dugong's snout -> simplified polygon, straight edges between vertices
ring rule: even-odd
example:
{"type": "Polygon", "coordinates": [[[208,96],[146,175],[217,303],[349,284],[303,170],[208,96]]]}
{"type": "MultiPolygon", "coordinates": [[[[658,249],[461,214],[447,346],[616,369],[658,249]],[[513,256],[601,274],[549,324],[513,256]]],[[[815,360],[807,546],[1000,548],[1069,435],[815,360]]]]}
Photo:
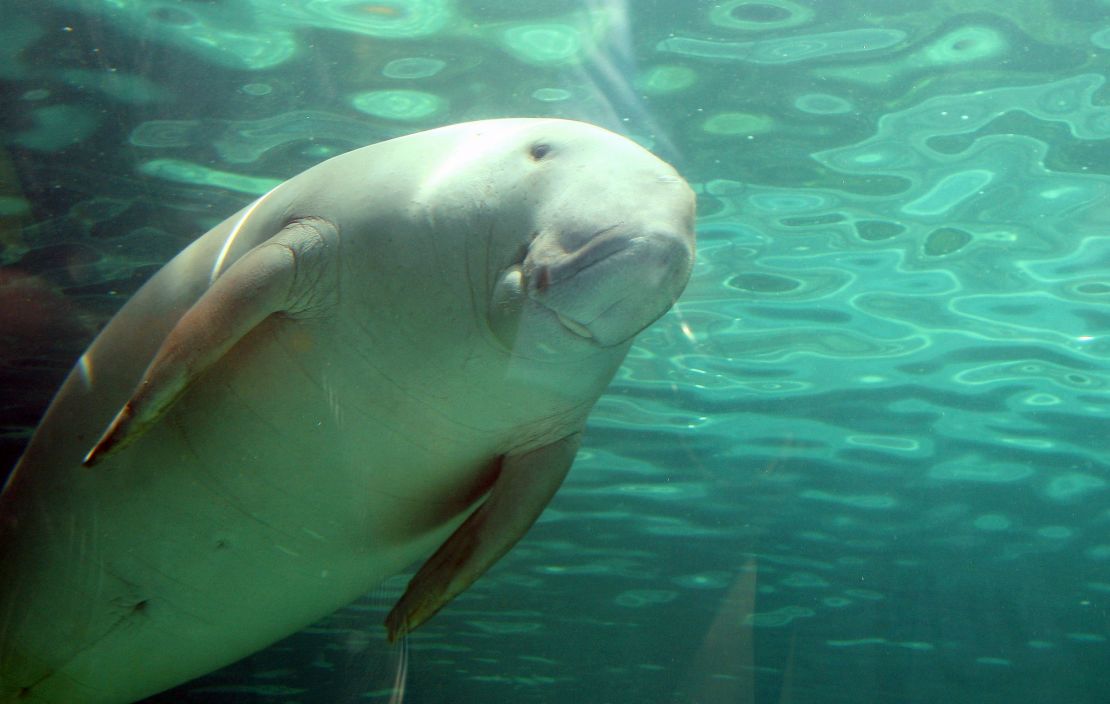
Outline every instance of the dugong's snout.
{"type": "Polygon", "coordinates": [[[685,229],[665,226],[632,227],[614,223],[586,237],[541,234],[533,241],[522,267],[529,298],[555,313],[565,328],[604,347],[617,345],[630,339],[664,314],[676,300],[688,281],[694,258],[693,234],[685,229]],[[581,244],[566,250],[567,242],[581,244]]]}
{"type": "Polygon", "coordinates": [[[577,359],[599,352],[622,353],[621,346],[664,314],[676,300],[689,279],[695,254],[695,194],[680,174],[634,141],[591,125],[558,120],[542,120],[529,124],[526,140],[518,140],[508,153],[513,163],[527,167],[506,192],[527,197],[505,199],[510,206],[491,230],[504,243],[502,256],[486,257],[497,264],[480,284],[490,284],[487,325],[497,343],[515,356],[539,360],[577,359]]]}

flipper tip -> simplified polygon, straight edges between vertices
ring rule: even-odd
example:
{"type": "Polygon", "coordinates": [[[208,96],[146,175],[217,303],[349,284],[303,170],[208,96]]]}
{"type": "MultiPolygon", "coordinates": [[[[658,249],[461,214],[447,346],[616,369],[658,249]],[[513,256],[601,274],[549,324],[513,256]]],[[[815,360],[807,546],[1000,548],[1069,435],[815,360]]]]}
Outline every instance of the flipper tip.
{"type": "Polygon", "coordinates": [[[407,635],[408,631],[407,623],[403,617],[399,615],[395,608],[387,617],[384,624],[387,631],[387,639],[390,644],[396,643],[398,640],[402,639],[407,635]]]}
{"type": "Polygon", "coordinates": [[[101,462],[104,458],[110,454],[116,445],[116,439],[109,430],[85,456],[80,464],[86,468],[91,468],[101,462]]]}
{"type": "Polygon", "coordinates": [[[387,630],[387,639],[391,644],[402,640],[430,617],[433,613],[428,613],[421,603],[414,604],[410,595],[406,593],[387,615],[384,624],[387,630]]]}
{"type": "Polygon", "coordinates": [[[132,405],[129,401],[117,415],[92,449],[86,454],[81,463],[83,467],[90,468],[101,462],[105,458],[127,444],[131,421],[133,417],[132,405]]]}

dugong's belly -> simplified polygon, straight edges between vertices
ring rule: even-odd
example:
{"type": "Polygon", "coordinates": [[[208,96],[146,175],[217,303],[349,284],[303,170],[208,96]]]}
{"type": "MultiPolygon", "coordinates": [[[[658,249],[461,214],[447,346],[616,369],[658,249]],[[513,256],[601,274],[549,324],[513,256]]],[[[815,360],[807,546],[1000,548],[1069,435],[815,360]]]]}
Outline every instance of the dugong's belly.
{"type": "MultiPolygon", "coordinates": [[[[77,466],[90,440],[79,426],[74,436],[56,428],[49,446],[30,448],[4,510],[7,522],[0,543],[6,583],[0,590],[5,647],[20,650],[0,653],[6,677],[19,672],[19,681],[36,682],[31,702],[130,701],[230,663],[338,609],[442,543],[480,493],[494,453],[492,438],[431,426],[433,436],[451,436],[450,443],[419,443],[420,434],[408,432],[414,415],[394,402],[389,411],[399,424],[373,415],[372,404],[344,404],[349,379],[317,373],[328,366],[311,355],[292,356],[273,329],[258,331],[188,393],[164,419],[134,445],[92,470],[77,466]]],[[[104,425],[103,417],[75,425],[104,425]]]]}

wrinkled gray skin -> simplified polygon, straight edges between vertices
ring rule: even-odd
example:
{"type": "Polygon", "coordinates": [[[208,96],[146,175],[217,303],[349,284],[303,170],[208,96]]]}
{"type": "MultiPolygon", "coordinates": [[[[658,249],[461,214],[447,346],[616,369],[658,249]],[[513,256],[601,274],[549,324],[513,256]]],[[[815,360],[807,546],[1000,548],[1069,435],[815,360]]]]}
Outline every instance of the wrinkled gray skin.
{"type": "Polygon", "coordinates": [[[384,142],[331,159],[293,178],[201,237],[155,275],[102,331],[59,391],[0,500],[0,702],[130,702],[235,661],[327,615],[432,552],[385,623],[391,639],[405,635],[474,581],[524,534],[557,489],[572,461],[586,416],[621,362],[634,335],[667,311],[686,283],[694,254],[694,196],[674,170],[632,142],[594,126],[562,120],[506,119],[455,125],[384,142]]]}

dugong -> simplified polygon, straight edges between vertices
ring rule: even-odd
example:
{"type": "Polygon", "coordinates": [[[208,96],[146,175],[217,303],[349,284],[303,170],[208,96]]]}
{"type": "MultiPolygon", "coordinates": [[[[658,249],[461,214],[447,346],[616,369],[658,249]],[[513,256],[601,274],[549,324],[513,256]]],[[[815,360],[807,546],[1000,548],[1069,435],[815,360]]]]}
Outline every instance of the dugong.
{"type": "Polygon", "coordinates": [[[326,616],[430,553],[385,621],[391,641],[411,631],[471,584],[526,532],[557,489],[572,463],[588,413],[623,360],[633,337],[669,309],[689,278],[694,255],[694,195],[675,170],[633,142],[599,127],[567,120],[522,118],[468,122],[401,137],[336,156],[288,180],[200,237],[151,278],[104,328],[64,382],[0,496],[0,701],[72,704],[131,702],[231,663],[326,616]]]}

